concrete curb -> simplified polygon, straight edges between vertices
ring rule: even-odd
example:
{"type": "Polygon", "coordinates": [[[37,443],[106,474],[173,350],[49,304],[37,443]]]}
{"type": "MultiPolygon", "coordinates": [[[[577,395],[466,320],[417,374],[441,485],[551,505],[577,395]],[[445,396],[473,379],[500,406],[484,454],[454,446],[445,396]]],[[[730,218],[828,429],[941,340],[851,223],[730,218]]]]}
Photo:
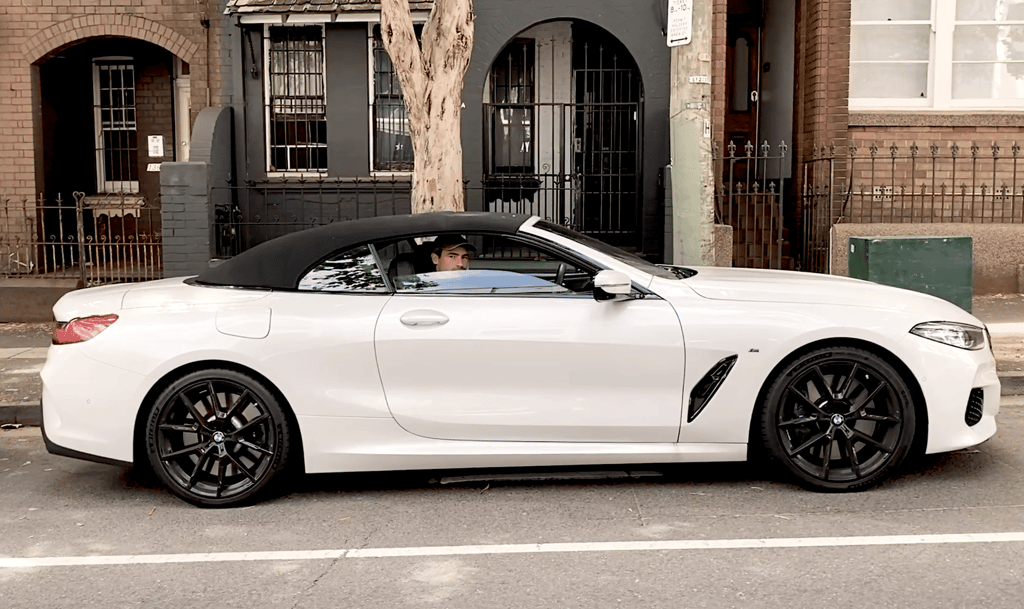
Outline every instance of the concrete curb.
{"type": "Polygon", "coordinates": [[[40,426],[42,422],[41,404],[38,402],[30,403],[10,404],[0,404],[0,425],[15,424],[19,424],[29,426],[40,426]]]}

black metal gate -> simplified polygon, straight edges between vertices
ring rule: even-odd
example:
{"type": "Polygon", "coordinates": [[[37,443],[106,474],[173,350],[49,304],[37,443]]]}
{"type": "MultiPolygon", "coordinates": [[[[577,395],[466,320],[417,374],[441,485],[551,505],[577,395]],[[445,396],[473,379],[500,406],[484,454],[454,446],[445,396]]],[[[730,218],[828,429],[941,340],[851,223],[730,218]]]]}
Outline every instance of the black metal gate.
{"type": "Polygon", "coordinates": [[[508,44],[492,66],[489,82],[490,101],[484,104],[485,198],[489,210],[519,213],[534,213],[621,247],[635,248],[639,246],[642,174],[643,88],[637,66],[625,49],[608,34],[572,25],[571,59],[563,59],[569,40],[560,49],[558,40],[515,39],[508,44]]]}

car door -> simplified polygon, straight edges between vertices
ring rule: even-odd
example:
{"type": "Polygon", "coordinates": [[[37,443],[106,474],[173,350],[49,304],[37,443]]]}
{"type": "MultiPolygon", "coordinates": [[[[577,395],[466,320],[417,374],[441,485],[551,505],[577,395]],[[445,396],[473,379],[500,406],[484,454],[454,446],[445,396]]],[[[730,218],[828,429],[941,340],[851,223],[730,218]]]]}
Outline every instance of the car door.
{"type": "Polygon", "coordinates": [[[402,427],[414,434],[437,439],[573,442],[676,442],[681,417],[684,352],[680,324],[672,306],[652,295],[616,302],[595,300],[586,278],[596,270],[541,252],[481,238],[482,244],[470,270],[423,274],[396,281],[397,292],[385,305],[378,320],[374,339],[379,370],[390,412],[402,427]]]}

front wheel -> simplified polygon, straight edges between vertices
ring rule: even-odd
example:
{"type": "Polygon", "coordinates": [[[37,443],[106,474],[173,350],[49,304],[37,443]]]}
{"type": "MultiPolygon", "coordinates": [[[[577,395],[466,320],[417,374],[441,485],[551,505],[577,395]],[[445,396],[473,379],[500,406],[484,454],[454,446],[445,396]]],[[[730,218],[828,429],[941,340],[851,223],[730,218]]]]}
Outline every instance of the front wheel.
{"type": "Polygon", "coordinates": [[[788,364],[770,386],[762,413],[761,428],[763,441],[770,455],[807,488],[820,491],[852,491],[865,489],[884,480],[905,460],[913,442],[916,425],[915,408],[911,392],[898,372],[884,360],[870,352],[853,347],[835,347],[815,350],[788,364]]]}
{"type": "Polygon", "coordinates": [[[251,502],[269,490],[274,479],[285,467],[289,452],[290,432],[288,419],[274,395],[262,383],[247,375],[227,369],[211,369],[190,373],[175,381],[159,395],[149,415],[146,427],[146,449],[153,469],[164,484],[174,493],[186,501],[204,507],[231,507],[251,502]]]}

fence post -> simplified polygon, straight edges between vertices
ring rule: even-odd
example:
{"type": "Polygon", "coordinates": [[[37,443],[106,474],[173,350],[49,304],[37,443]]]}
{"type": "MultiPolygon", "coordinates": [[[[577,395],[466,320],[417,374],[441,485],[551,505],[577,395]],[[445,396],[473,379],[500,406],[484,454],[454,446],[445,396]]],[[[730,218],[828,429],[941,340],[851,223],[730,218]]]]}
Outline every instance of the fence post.
{"type": "Polygon", "coordinates": [[[85,193],[80,191],[74,191],[73,195],[75,202],[77,232],[79,279],[83,287],[87,286],[86,277],[86,257],[83,204],[85,193]]]}

